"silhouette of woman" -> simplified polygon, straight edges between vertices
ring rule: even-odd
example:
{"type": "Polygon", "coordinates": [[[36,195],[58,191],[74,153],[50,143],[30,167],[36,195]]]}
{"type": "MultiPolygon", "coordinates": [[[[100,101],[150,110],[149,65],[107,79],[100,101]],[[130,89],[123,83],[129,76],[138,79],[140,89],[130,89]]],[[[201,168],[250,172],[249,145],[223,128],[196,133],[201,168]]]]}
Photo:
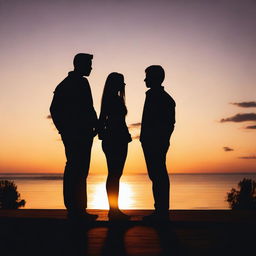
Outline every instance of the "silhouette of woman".
{"type": "Polygon", "coordinates": [[[119,184],[119,180],[120,180],[127,155],[128,143],[132,140],[125,121],[125,117],[127,113],[127,109],[125,103],[125,88],[124,77],[121,73],[112,72],[107,78],[104,89],[102,98],[101,111],[99,121],[99,137],[102,141],[102,147],[106,157],[108,169],[108,175],[106,183],[106,187],[110,209],[108,215],[109,220],[128,220],[129,216],[120,211],[118,206],[119,184]]]}

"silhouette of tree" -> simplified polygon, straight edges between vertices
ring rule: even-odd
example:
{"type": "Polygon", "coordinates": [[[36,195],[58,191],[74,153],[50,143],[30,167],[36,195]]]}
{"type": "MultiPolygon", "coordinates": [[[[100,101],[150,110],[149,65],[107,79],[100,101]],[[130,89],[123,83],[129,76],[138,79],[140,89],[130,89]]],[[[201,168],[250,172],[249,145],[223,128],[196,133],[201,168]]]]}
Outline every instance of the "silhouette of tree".
{"type": "Polygon", "coordinates": [[[25,200],[20,200],[20,195],[17,190],[17,187],[13,181],[4,180],[0,180],[0,209],[17,209],[20,207],[24,207],[26,202],[25,200]]]}
{"type": "Polygon", "coordinates": [[[227,193],[227,198],[226,200],[229,204],[230,208],[236,210],[236,209],[247,210],[256,210],[256,182],[253,180],[244,178],[243,180],[238,183],[239,190],[232,188],[230,192],[227,193]]]}

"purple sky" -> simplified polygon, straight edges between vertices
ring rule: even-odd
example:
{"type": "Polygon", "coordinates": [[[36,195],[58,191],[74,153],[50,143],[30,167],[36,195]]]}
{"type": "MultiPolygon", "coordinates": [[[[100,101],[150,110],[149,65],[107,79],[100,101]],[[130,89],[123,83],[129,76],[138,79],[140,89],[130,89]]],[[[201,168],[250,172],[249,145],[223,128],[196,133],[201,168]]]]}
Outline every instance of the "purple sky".
{"type": "MultiPolygon", "coordinates": [[[[221,119],[229,118],[239,113],[255,113],[255,108],[245,109],[228,103],[234,103],[256,101],[255,77],[256,63],[256,1],[180,1],[113,1],[36,1],[0,0],[0,24],[1,42],[0,113],[4,125],[1,129],[2,152],[0,150],[0,171],[17,170],[41,170],[60,171],[64,157],[62,146],[47,116],[53,90],[72,68],[72,57],[78,52],[88,52],[94,54],[93,71],[89,79],[91,84],[96,110],[99,111],[103,85],[108,74],[113,71],[124,73],[127,86],[128,123],[140,122],[144,98],[145,86],[143,82],[145,68],[152,64],[160,64],[166,69],[165,88],[177,101],[177,124],[168,160],[172,171],[182,172],[191,171],[255,171],[255,159],[243,160],[239,157],[250,157],[256,155],[255,138],[255,129],[244,129],[248,126],[255,126],[255,122],[233,123],[219,123],[221,119]],[[236,148],[231,152],[223,152],[223,147],[236,148]],[[183,159],[188,159],[185,164],[183,159]]],[[[144,171],[145,165],[138,140],[131,144],[126,168],[133,171],[144,171]]],[[[95,155],[104,162],[99,142],[95,141],[95,155]]],[[[93,160],[92,169],[102,168],[103,164],[98,164],[93,160]]]]}

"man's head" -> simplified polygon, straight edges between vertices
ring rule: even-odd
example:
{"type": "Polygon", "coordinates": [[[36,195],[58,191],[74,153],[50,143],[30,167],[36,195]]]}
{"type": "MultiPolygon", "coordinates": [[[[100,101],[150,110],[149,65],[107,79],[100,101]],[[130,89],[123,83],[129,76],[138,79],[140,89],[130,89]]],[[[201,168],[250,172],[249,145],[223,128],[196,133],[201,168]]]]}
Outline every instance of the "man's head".
{"type": "Polygon", "coordinates": [[[153,88],[160,87],[162,83],[164,80],[165,76],[165,72],[163,68],[159,65],[153,65],[148,67],[147,67],[145,71],[146,75],[145,79],[144,80],[146,84],[146,87],[151,88],[153,88]]]}
{"type": "Polygon", "coordinates": [[[74,70],[81,74],[81,75],[85,76],[89,76],[91,72],[92,68],[92,63],[93,55],[84,53],[77,53],[79,54],[75,55],[73,62],[74,68],[74,70]]]}

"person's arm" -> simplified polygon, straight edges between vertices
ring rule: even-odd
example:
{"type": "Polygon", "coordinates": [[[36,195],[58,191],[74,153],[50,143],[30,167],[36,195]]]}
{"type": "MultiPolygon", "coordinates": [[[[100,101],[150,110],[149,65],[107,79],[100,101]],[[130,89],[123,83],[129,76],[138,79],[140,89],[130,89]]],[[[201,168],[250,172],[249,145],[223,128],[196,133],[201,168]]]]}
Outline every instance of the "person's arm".
{"type": "Polygon", "coordinates": [[[98,135],[100,140],[104,139],[106,125],[107,115],[106,110],[101,107],[101,109],[98,125],[98,135]]]}
{"type": "Polygon", "coordinates": [[[160,107],[161,111],[159,111],[163,114],[159,114],[158,118],[159,128],[159,132],[160,138],[164,141],[169,141],[171,135],[174,129],[175,119],[175,102],[170,98],[166,96],[160,102],[160,107]]]}
{"type": "Polygon", "coordinates": [[[94,134],[92,135],[96,136],[98,132],[98,118],[95,110],[93,104],[93,100],[91,91],[90,86],[87,80],[85,80],[85,82],[80,88],[79,86],[80,89],[76,91],[76,96],[75,98],[79,101],[76,103],[74,103],[79,105],[79,109],[76,111],[78,114],[81,121],[84,125],[85,127],[88,126],[88,121],[89,123],[93,129],[94,134]]]}
{"type": "Polygon", "coordinates": [[[66,129],[65,128],[65,105],[66,107],[65,100],[65,94],[62,90],[58,89],[56,89],[54,93],[53,99],[51,104],[50,109],[51,117],[55,126],[59,132],[59,133],[63,133],[66,129]]]}
{"type": "Polygon", "coordinates": [[[95,110],[93,104],[93,100],[91,91],[90,86],[88,86],[89,92],[89,99],[90,109],[91,117],[93,125],[94,131],[94,136],[96,136],[98,132],[99,127],[99,123],[96,111],[95,110]]]}

